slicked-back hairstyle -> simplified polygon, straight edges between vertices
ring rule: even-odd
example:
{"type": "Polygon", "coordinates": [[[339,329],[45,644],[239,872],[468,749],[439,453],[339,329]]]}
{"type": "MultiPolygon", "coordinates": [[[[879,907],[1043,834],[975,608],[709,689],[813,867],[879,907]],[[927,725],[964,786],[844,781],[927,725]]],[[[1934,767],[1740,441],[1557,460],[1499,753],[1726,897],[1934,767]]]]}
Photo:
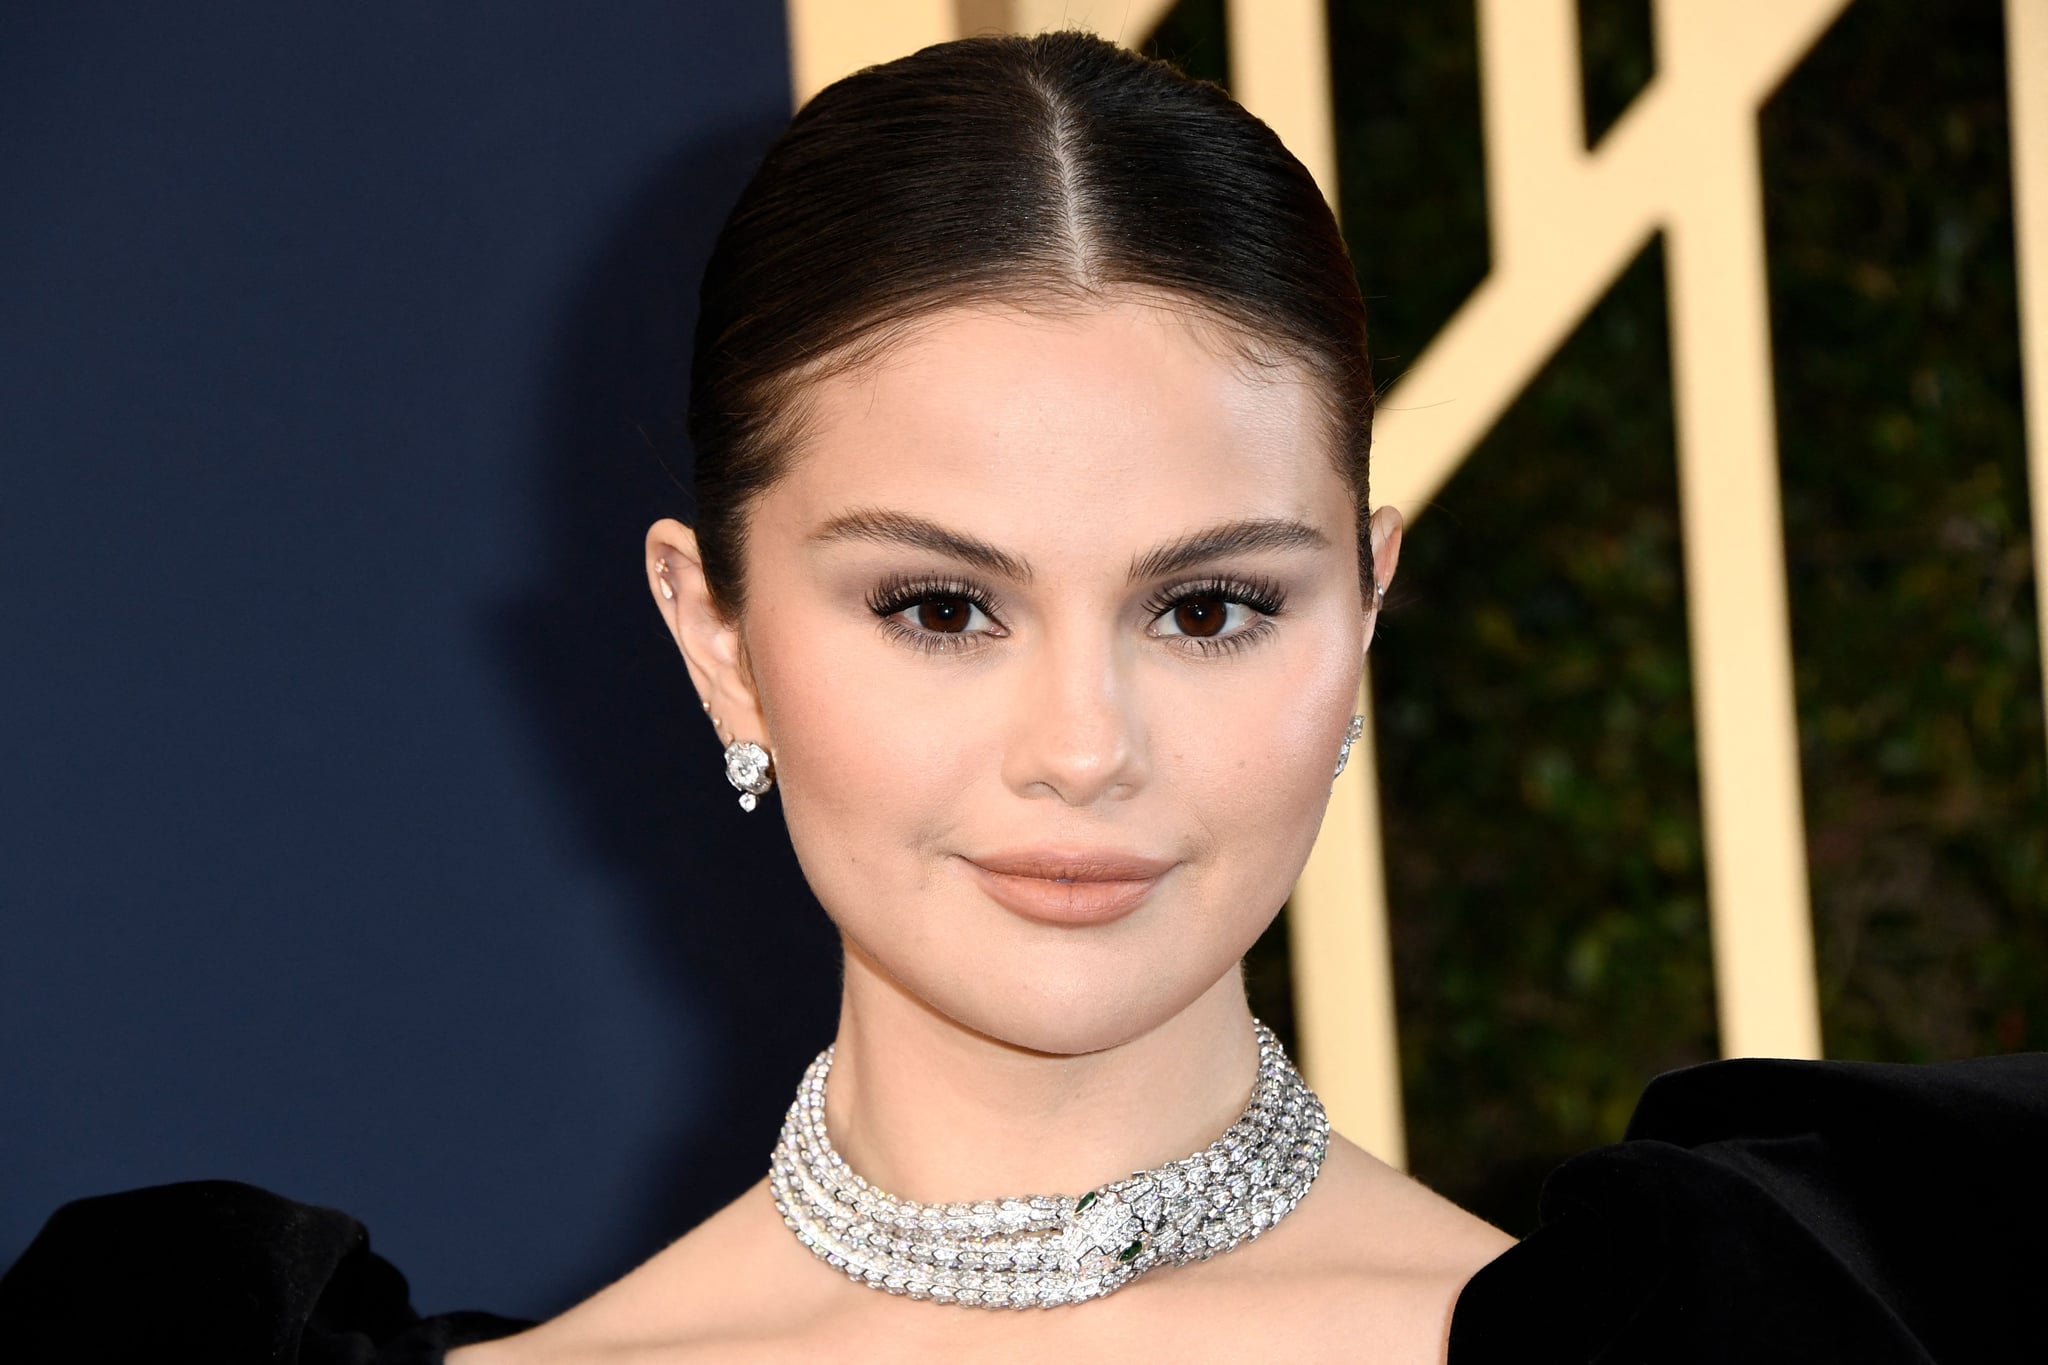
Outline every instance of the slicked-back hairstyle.
{"type": "Polygon", "coordinates": [[[1249,361],[1300,365],[1318,385],[1334,459],[1355,491],[1362,583],[1371,600],[1372,560],[1364,539],[1373,390],[1365,348],[1363,303],[1341,234],[1315,180],[1270,130],[1215,85],[1084,32],[983,37],[946,42],[845,77],[810,99],[771,148],[725,223],[705,270],[694,346],[688,424],[695,455],[696,531],[714,604],[731,620],[743,607],[748,506],[783,473],[805,433],[804,384],[859,364],[939,308],[1002,302],[1035,309],[1082,310],[1134,291],[1212,321],[1249,361]]]}

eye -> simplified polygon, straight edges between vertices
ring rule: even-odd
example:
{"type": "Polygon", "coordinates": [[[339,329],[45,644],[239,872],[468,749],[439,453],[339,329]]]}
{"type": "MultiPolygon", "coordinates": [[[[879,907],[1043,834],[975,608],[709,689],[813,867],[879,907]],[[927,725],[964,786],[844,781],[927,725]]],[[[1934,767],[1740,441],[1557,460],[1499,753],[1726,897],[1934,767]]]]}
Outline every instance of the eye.
{"type": "Polygon", "coordinates": [[[1231,601],[1216,593],[1203,593],[1182,598],[1161,617],[1155,633],[1200,638],[1213,638],[1241,630],[1256,613],[1243,603],[1231,601]]]}
{"type": "Polygon", "coordinates": [[[1256,642],[1273,629],[1272,619],[1283,611],[1283,597],[1277,588],[1265,584],[1221,581],[1183,585],[1164,592],[1145,605],[1154,620],[1148,633],[1175,641],[1178,647],[1204,653],[1239,648],[1256,642]]]}
{"type": "Polygon", "coordinates": [[[913,647],[932,652],[968,649],[1007,633],[996,618],[995,601],[969,583],[948,579],[892,579],[881,584],[869,595],[868,604],[886,632],[913,647]]]}
{"type": "Polygon", "coordinates": [[[961,596],[931,595],[890,614],[892,618],[919,629],[934,633],[955,635],[987,630],[994,625],[985,611],[970,599],[961,596]]]}

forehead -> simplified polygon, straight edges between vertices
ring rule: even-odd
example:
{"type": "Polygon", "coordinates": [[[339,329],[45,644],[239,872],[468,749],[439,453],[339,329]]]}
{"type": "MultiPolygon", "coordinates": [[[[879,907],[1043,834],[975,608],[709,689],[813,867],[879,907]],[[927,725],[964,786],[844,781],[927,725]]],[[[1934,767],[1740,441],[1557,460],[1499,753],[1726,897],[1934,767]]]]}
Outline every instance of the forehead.
{"type": "Polygon", "coordinates": [[[1050,314],[993,305],[936,312],[861,368],[816,382],[806,390],[806,437],[781,491],[809,521],[830,517],[850,503],[881,504],[959,522],[1027,528],[1052,515],[1093,533],[1247,513],[1325,520],[1329,498],[1347,506],[1314,382],[1299,365],[1255,363],[1230,344],[1215,322],[1138,300],[1123,300],[1086,311],[1050,314]]]}

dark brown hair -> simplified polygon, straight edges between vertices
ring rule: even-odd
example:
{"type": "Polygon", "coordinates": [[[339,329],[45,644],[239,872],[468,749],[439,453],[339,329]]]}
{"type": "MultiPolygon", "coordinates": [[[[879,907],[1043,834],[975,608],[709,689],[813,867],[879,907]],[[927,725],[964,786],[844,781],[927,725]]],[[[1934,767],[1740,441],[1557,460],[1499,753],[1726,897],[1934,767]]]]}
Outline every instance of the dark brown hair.
{"type": "Polygon", "coordinates": [[[1083,308],[1125,289],[1181,301],[1231,334],[1249,360],[1303,365],[1321,388],[1336,460],[1355,490],[1362,581],[1371,600],[1372,560],[1364,539],[1373,390],[1364,344],[1364,305],[1336,222],[1311,175],[1270,130],[1215,85],[1081,31],[1029,37],[985,36],[944,43],[843,78],[810,99],[771,148],[724,225],[705,270],[694,347],[688,425],[695,453],[696,530],[713,601],[734,620],[741,606],[748,504],[779,477],[804,433],[803,384],[862,362],[937,308],[995,301],[1036,308],[1083,308]]]}

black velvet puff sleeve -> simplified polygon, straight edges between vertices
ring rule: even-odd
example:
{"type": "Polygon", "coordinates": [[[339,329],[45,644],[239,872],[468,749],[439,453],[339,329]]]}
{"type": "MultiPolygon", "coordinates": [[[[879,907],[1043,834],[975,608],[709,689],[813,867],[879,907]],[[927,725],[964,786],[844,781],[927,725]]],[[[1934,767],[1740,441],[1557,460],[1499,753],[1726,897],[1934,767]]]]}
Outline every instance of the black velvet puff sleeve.
{"type": "Polygon", "coordinates": [[[1868,1365],[2048,1362],[2048,1053],[1919,1065],[1743,1060],[1713,1063],[1661,1076],[1645,1090],[1623,1142],[1580,1155],[1557,1168],[1542,1187],[1537,1231],[1480,1271],[1465,1287],[1453,1316],[1448,1365],[1491,1365],[1495,1362],[1722,1362],[1868,1365]]]}
{"type": "MultiPolygon", "coordinates": [[[[1918,1066],[1749,1060],[1714,1063],[1659,1077],[1645,1092],[1623,1142],[1572,1158],[1544,1183],[1536,1232],[1477,1272],[1458,1298],[1447,1365],[1572,1361],[1598,1365],[1822,1365],[2048,1363],[2048,1053],[1918,1066]]],[[[146,1188],[63,1205],[0,1283],[0,1361],[21,1365],[55,1362],[273,1362],[279,1365],[437,1365],[450,1347],[511,1335],[529,1323],[479,1312],[419,1317],[398,1270],[370,1251],[364,1227],[347,1215],[234,1182],[208,1181],[146,1188]]]]}
{"type": "Polygon", "coordinates": [[[194,1181],[86,1198],[61,1206],[0,1282],[0,1359],[13,1365],[205,1362],[209,1365],[436,1365],[451,1347],[508,1335],[531,1324],[486,1313],[454,1313],[424,1319],[413,1310],[402,1273],[370,1250],[366,1228],[343,1212],[287,1199],[251,1185],[228,1181],[194,1181]]]}

